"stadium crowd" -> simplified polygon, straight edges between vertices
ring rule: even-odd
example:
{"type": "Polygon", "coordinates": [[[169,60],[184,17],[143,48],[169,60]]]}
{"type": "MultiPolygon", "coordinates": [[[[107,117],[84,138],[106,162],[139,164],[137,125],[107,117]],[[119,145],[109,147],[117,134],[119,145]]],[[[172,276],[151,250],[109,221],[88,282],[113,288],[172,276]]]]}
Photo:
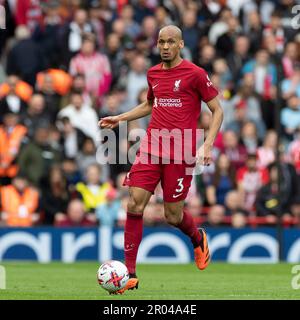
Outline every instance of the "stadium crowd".
{"type": "MultiPolygon", "coordinates": [[[[200,175],[195,175],[185,206],[198,222],[213,227],[228,225],[238,228],[248,225],[274,224],[279,213],[285,226],[300,225],[300,24],[292,10],[297,1],[291,0],[100,0],[0,0],[6,11],[6,29],[0,30],[0,181],[1,211],[0,226],[18,226],[47,225],[66,226],[122,225],[126,216],[128,189],[121,184],[131,164],[101,165],[97,158],[97,151],[101,143],[101,132],[96,123],[100,117],[126,111],[145,99],[147,94],[147,69],[160,61],[156,45],[158,30],[165,25],[174,24],[182,28],[185,45],[182,56],[207,70],[213,83],[217,87],[225,118],[214,147],[214,162],[200,175]],[[278,138],[280,149],[280,171],[275,163],[278,138]],[[276,111],[279,107],[280,135],[276,129],[276,111]]],[[[146,225],[159,225],[164,223],[162,193],[159,187],[145,210],[144,219],[146,225]]],[[[208,128],[212,116],[204,104],[198,127],[204,129],[208,128]]],[[[125,153],[131,146],[116,127],[119,151],[125,153]]],[[[128,130],[135,128],[146,128],[149,118],[128,124],[128,130]]]]}

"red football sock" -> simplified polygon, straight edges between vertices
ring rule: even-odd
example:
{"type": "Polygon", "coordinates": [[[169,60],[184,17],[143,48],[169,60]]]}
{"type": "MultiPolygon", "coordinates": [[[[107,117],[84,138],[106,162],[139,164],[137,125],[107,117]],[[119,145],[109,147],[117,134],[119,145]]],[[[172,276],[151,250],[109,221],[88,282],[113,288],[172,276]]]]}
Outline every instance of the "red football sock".
{"type": "Polygon", "coordinates": [[[183,233],[190,237],[192,243],[194,247],[195,248],[199,246],[201,239],[201,235],[198,230],[192,216],[188,213],[184,211],[183,212],[183,218],[180,224],[176,226],[183,232],[183,233]]]}
{"type": "Polygon", "coordinates": [[[138,214],[134,214],[127,212],[127,219],[125,225],[124,243],[124,247],[125,263],[127,267],[130,274],[134,274],[136,271],[136,260],[139,246],[142,239],[143,229],[143,213],[138,214]]]}

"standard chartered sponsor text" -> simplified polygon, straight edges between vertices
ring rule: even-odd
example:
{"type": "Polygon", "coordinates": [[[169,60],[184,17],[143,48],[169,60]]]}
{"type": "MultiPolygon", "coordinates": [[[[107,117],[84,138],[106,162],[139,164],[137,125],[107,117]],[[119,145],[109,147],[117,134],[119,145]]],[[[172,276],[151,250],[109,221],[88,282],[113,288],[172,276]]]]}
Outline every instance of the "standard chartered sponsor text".
{"type": "Polygon", "coordinates": [[[180,97],[179,99],[171,98],[160,98],[158,99],[157,100],[157,106],[162,107],[182,107],[182,103],[180,97]]]}

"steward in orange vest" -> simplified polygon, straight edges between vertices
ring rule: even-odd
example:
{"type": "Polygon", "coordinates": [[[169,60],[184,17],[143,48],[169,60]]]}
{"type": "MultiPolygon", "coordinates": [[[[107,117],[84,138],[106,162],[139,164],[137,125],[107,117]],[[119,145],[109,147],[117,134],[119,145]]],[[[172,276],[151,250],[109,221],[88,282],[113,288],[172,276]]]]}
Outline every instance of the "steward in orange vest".
{"type": "Polygon", "coordinates": [[[14,227],[28,227],[33,225],[38,219],[38,215],[36,214],[39,204],[39,195],[37,191],[33,188],[29,186],[26,178],[20,176],[16,176],[13,180],[11,185],[1,187],[0,191],[1,201],[1,212],[2,210],[1,218],[7,226],[14,227]]]}
{"type": "Polygon", "coordinates": [[[18,124],[18,115],[11,113],[5,114],[3,119],[4,125],[0,126],[0,178],[11,178],[15,177],[18,172],[18,167],[15,161],[19,153],[21,144],[27,132],[27,128],[25,126],[18,124]]]}
{"type": "Polygon", "coordinates": [[[7,82],[2,83],[0,86],[0,99],[12,93],[16,94],[19,98],[20,97],[23,101],[28,102],[33,93],[33,88],[27,83],[21,80],[18,76],[14,75],[9,75],[11,76],[8,76],[7,82]]]}

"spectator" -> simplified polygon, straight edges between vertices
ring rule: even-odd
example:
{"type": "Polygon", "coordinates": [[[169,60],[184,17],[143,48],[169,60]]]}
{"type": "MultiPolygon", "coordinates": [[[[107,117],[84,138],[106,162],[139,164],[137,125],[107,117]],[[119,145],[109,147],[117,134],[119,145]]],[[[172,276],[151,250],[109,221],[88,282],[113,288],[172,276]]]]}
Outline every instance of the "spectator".
{"type": "Polygon", "coordinates": [[[164,6],[159,6],[155,8],[155,13],[154,11],[155,18],[157,22],[157,28],[160,29],[165,26],[173,23],[171,18],[167,10],[164,6]]]}
{"type": "Polygon", "coordinates": [[[42,18],[43,14],[40,0],[16,0],[15,5],[15,18],[17,26],[24,25],[32,32],[36,27],[42,23],[42,18]]]}
{"type": "Polygon", "coordinates": [[[299,228],[300,224],[300,195],[296,195],[298,196],[294,197],[293,201],[291,205],[291,212],[293,216],[294,217],[299,220],[297,225],[299,228]]]}
{"type": "Polygon", "coordinates": [[[209,18],[207,17],[208,18],[206,24],[207,22],[209,28],[208,35],[209,42],[213,45],[215,45],[219,37],[221,36],[228,31],[228,21],[233,15],[231,9],[226,7],[221,10],[221,6],[219,4],[218,8],[214,5],[217,4],[213,1],[208,1],[207,4],[203,4],[202,12],[209,11],[209,18]],[[209,9],[212,8],[212,10],[209,9]],[[211,22],[214,21],[214,23],[211,22]],[[211,16],[216,16],[214,17],[211,16]]]}
{"type": "Polygon", "coordinates": [[[55,216],[55,226],[60,227],[91,227],[96,226],[96,219],[94,215],[92,214],[87,214],[84,208],[84,205],[82,201],[77,199],[73,199],[75,200],[71,200],[68,206],[66,214],[61,213],[57,213],[55,216]]]}
{"type": "Polygon", "coordinates": [[[209,205],[213,205],[217,204],[224,205],[225,201],[226,194],[230,191],[234,189],[235,185],[235,175],[229,159],[226,154],[220,154],[217,160],[216,165],[215,172],[210,179],[208,184],[206,187],[206,197],[209,205]]]}
{"type": "Polygon", "coordinates": [[[108,182],[101,183],[101,168],[97,164],[93,164],[87,167],[85,178],[85,183],[81,182],[77,183],[76,188],[83,200],[84,204],[86,210],[90,212],[94,212],[97,207],[102,204],[107,200],[105,199],[106,193],[111,186],[108,182]]]}
{"type": "Polygon", "coordinates": [[[112,79],[111,84],[112,89],[116,86],[120,74],[119,73],[121,66],[122,55],[123,49],[121,46],[121,42],[119,37],[116,33],[112,33],[107,36],[106,46],[105,47],[105,51],[104,51],[108,58],[110,62],[111,66],[112,79]]]}
{"type": "MultiPolygon", "coordinates": [[[[299,65],[298,58],[298,52],[297,43],[295,42],[288,42],[286,46],[284,52],[284,54],[282,58],[282,62],[284,74],[285,78],[289,78],[293,76],[295,71],[296,66],[299,65]]],[[[298,66],[297,70],[299,70],[300,66],[298,66]]]]}
{"type": "MultiPolygon", "coordinates": [[[[129,143],[126,134],[124,137],[124,134],[120,136],[120,131],[121,133],[119,125],[113,129],[115,136],[115,141],[110,141],[110,147],[112,147],[113,154],[107,155],[114,160],[107,164],[109,168],[110,176],[113,181],[115,181],[119,173],[128,169],[128,164],[124,164],[120,163],[120,159],[126,159],[127,155],[128,147],[129,143]]],[[[100,115],[101,118],[107,116],[117,115],[119,113],[122,106],[121,99],[121,95],[119,91],[115,90],[110,93],[106,98],[102,109],[100,115]]],[[[128,123],[129,127],[129,132],[132,127],[137,121],[132,122],[128,123]]],[[[108,140],[104,140],[105,143],[102,145],[107,147],[108,140]]],[[[99,152],[99,162],[103,163],[99,152]]]]}
{"type": "Polygon", "coordinates": [[[199,36],[199,32],[197,26],[197,12],[194,10],[190,9],[185,11],[182,15],[182,29],[183,37],[185,40],[185,44],[189,49],[191,51],[192,55],[194,55],[197,48],[199,36]]]}
{"type": "Polygon", "coordinates": [[[270,35],[274,36],[276,45],[276,50],[277,52],[282,53],[284,48],[285,40],[284,30],[282,26],[281,19],[281,14],[279,11],[275,10],[271,15],[270,20],[270,24],[263,30],[264,35],[270,35]]]}
{"type": "Polygon", "coordinates": [[[282,97],[286,100],[295,95],[300,99],[300,63],[295,64],[295,65],[293,69],[293,73],[290,77],[286,78],[282,81],[281,90],[282,88],[282,97]]]}
{"type": "Polygon", "coordinates": [[[5,184],[10,183],[11,178],[15,177],[19,169],[16,160],[21,148],[22,141],[24,140],[27,130],[25,126],[19,124],[19,115],[12,113],[5,113],[3,120],[3,125],[0,126],[0,183],[5,184]]]}
{"type": "Polygon", "coordinates": [[[218,89],[221,90],[231,90],[232,88],[233,83],[232,82],[232,75],[231,71],[228,66],[225,59],[219,58],[215,60],[213,64],[213,68],[214,74],[219,76],[220,78],[220,84],[218,85],[218,89]]]}
{"type": "Polygon", "coordinates": [[[126,43],[132,42],[132,40],[128,34],[126,34],[126,27],[124,19],[118,18],[114,20],[112,24],[112,32],[117,35],[120,40],[122,46],[125,46],[126,43]]]}
{"type": "Polygon", "coordinates": [[[261,18],[257,10],[253,10],[247,14],[248,22],[248,27],[249,28],[245,29],[247,37],[249,40],[250,48],[249,46],[249,51],[251,55],[252,55],[260,49],[262,41],[263,25],[261,18]]]}
{"type": "Polygon", "coordinates": [[[42,210],[44,215],[43,224],[48,225],[53,225],[56,214],[61,214],[67,211],[67,207],[70,200],[71,196],[67,188],[67,183],[62,171],[59,166],[55,165],[50,170],[45,184],[43,184],[42,189],[41,204],[42,210]]]}
{"type": "Polygon", "coordinates": [[[244,64],[248,61],[249,57],[249,45],[250,47],[249,39],[244,35],[239,35],[234,43],[234,49],[232,53],[231,51],[228,55],[227,62],[228,60],[228,66],[233,76],[233,80],[234,80],[236,84],[241,78],[241,71],[244,64]]]}
{"type": "Polygon", "coordinates": [[[63,22],[62,18],[59,13],[59,6],[60,4],[58,0],[52,0],[43,4],[43,15],[41,21],[35,27],[32,34],[33,39],[37,42],[45,59],[45,63],[47,68],[59,67],[60,63],[59,50],[59,31],[63,22]]]}
{"type": "Polygon", "coordinates": [[[243,206],[241,195],[238,190],[233,190],[228,192],[225,198],[226,215],[228,216],[232,216],[236,213],[242,213],[245,215],[247,214],[247,210],[246,212],[243,208],[242,210],[243,206]]]}
{"type": "Polygon", "coordinates": [[[37,82],[36,89],[41,91],[45,93],[45,95],[50,94],[48,93],[53,94],[54,92],[60,96],[63,96],[69,93],[72,83],[72,78],[68,73],[63,70],[59,69],[51,68],[37,74],[37,82]]]}
{"type": "Polygon", "coordinates": [[[1,199],[1,218],[5,225],[12,227],[29,227],[34,225],[39,219],[39,214],[37,213],[39,206],[39,196],[37,190],[29,186],[27,179],[23,176],[19,175],[14,177],[11,185],[3,186],[0,191],[1,199]]]}
{"type": "Polygon", "coordinates": [[[232,16],[226,22],[228,26],[228,28],[226,32],[219,37],[218,38],[216,44],[216,48],[219,55],[226,58],[233,50],[234,46],[234,43],[238,35],[239,30],[240,28],[238,20],[236,17],[232,16]]]}
{"type": "Polygon", "coordinates": [[[208,210],[207,221],[202,225],[205,227],[218,227],[222,226],[224,217],[225,217],[225,208],[221,205],[214,205],[210,207],[209,212],[208,210]]]}
{"type": "Polygon", "coordinates": [[[98,130],[98,117],[96,112],[91,106],[84,104],[82,95],[77,92],[72,92],[71,97],[71,104],[62,109],[58,114],[58,119],[61,119],[65,117],[69,118],[71,123],[75,128],[79,129],[86,135],[92,138],[96,144],[99,140],[100,136],[98,130]]]}
{"type": "Polygon", "coordinates": [[[66,178],[67,184],[67,189],[70,191],[71,195],[75,195],[77,196],[78,194],[76,190],[76,184],[82,181],[82,176],[78,168],[78,166],[74,158],[64,158],[61,165],[63,172],[64,177],[66,178]]]}
{"type": "Polygon", "coordinates": [[[49,144],[48,127],[38,127],[34,133],[34,137],[33,141],[29,143],[22,149],[18,159],[18,164],[20,168],[20,172],[26,176],[30,182],[39,187],[42,181],[45,176],[53,164],[58,163],[61,159],[61,154],[52,148],[49,144]]]}
{"type": "MultiPolygon", "coordinates": [[[[1,0],[1,4],[4,8],[5,12],[5,16],[1,15],[0,18],[0,22],[3,24],[5,20],[5,26],[6,28],[0,32],[0,56],[2,56],[2,53],[5,52],[6,45],[9,39],[13,36],[15,25],[15,19],[13,9],[14,9],[12,4],[10,1],[2,0],[1,0]]],[[[2,81],[2,66],[0,63],[0,84],[2,81]]]]}
{"type": "Polygon", "coordinates": [[[17,75],[12,74],[7,76],[6,81],[7,82],[3,82],[0,86],[0,98],[6,97],[9,94],[14,94],[27,103],[32,95],[33,91],[33,88],[27,83],[21,80],[17,75]]]}
{"type": "Polygon", "coordinates": [[[122,8],[121,12],[120,17],[123,21],[125,25],[125,33],[133,40],[137,37],[141,30],[141,28],[139,24],[133,19],[134,13],[134,11],[132,5],[128,4],[125,4],[122,8]]]}
{"type": "Polygon", "coordinates": [[[290,142],[293,138],[293,135],[295,132],[300,126],[300,99],[295,96],[291,96],[288,100],[287,102],[287,106],[281,111],[281,123],[283,127],[285,135],[290,142]]]}
{"type": "Polygon", "coordinates": [[[236,174],[238,189],[240,193],[243,200],[243,208],[249,212],[253,212],[256,198],[258,192],[260,188],[268,182],[269,178],[268,171],[265,169],[257,169],[257,158],[256,154],[249,154],[246,162],[246,166],[239,169],[236,174]]]}
{"type": "MultiPolygon", "coordinates": [[[[114,83],[114,90],[116,86],[117,87],[122,87],[126,88],[127,82],[127,76],[130,70],[130,66],[131,62],[135,59],[137,53],[136,46],[133,42],[126,42],[124,46],[120,60],[118,71],[118,78],[114,83]]],[[[117,72],[116,69],[115,72],[117,72]]]]}
{"type": "MultiPolygon", "coordinates": [[[[97,151],[94,143],[92,139],[90,138],[86,138],[83,142],[82,148],[80,150],[75,157],[81,176],[85,176],[84,175],[90,165],[92,165],[98,162],[99,158],[97,156],[97,151]]],[[[108,164],[104,164],[102,165],[101,166],[101,171],[102,175],[101,180],[103,181],[107,181],[111,175],[109,171],[109,166],[108,164]]]]}
{"type": "Polygon", "coordinates": [[[254,59],[249,61],[243,66],[242,73],[243,76],[248,73],[252,73],[254,80],[254,84],[255,92],[260,96],[261,100],[261,107],[263,119],[268,130],[274,127],[274,107],[272,101],[275,97],[276,93],[277,71],[275,66],[270,60],[270,56],[268,52],[264,49],[260,49],[256,54],[254,59]]]}
{"type": "Polygon", "coordinates": [[[73,20],[69,22],[69,23],[62,27],[61,34],[61,66],[67,69],[69,65],[71,58],[77,54],[82,46],[82,38],[83,34],[94,32],[91,24],[88,20],[87,12],[83,9],[76,9],[74,15],[73,20]]]}
{"type": "Polygon", "coordinates": [[[240,139],[242,143],[246,148],[247,149],[247,153],[254,153],[256,152],[258,147],[261,143],[260,139],[258,137],[257,132],[257,128],[254,122],[250,121],[246,121],[243,125],[241,131],[241,137],[240,139]]]}
{"type": "Polygon", "coordinates": [[[256,92],[262,95],[268,95],[271,93],[265,91],[270,90],[270,85],[275,85],[277,78],[277,74],[276,69],[274,64],[270,63],[269,56],[268,52],[264,49],[260,49],[256,54],[254,59],[247,62],[244,66],[242,70],[243,74],[250,73],[254,73],[254,80],[256,92]]]}
{"type": "Polygon", "coordinates": [[[60,107],[62,108],[66,106],[69,102],[71,98],[72,93],[75,92],[80,93],[82,96],[84,104],[92,106],[96,103],[95,102],[91,95],[86,91],[85,82],[85,78],[84,74],[80,73],[77,74],[72,77],[72,81],[71,90],[68,91],[68,93],[62,96],[61,101],[60,107]]]}
{"type": "Polygon", "coordinates": [[[38,93],[34,93],[36,94],[33,94],[29,101],[28,105],[28,109],[27,109],[25,114],[21,117],[21,122],[27,127],[28,131],[28,136],[32,139],[37,129],[37,127],[44,126],[44,127],[49,126],[51,121],[51,117],[47,110],[45,108],[45,100],[43,95],[38,93]]]}
{"type": "Polygon", "coordinates": [[[233,97],[228,105],[226,105],[226,113],[224,121],[226,126],[231,121],[234,116],[234,109],[241,101],[245,102],[247,107],[246,110],[246,118],[251,119],[257,123],[260,123],[265,130],[265,125],[263,121],[260,103],[260,101],[257,95],[254,91],[254,78],[252,74],[245,74],[241,81],[241,85],[238,88],[237,94],[233,97]]]}
{"type": "Polygon", "coordinates": [[[49,117],[52,124],[55,120],[57,116],[59,109],[61,96],[57,93],[55,89],[54,80],[53,76],[51,76],[51,74],[45,72],[43,78],[43,80],[38,87],[39,91],[39,93],[43,95],[45,103],[45,109],[49,115],[49,117]]]}
{"type": "MultiPolygon", "coordinates": [[[[105,33],[107,26],[105,20],[107,20],[107,14],[106,17],[102,17],[101,2],[97,0],[91,0],[93,1],[89,1],[89,5],[88,12],[89,20],[95,33],[97,42],[100,47],[103,47],[105,43],[105,33]]],[[[112,13],[108,13],[109,16],[112,13]]]]}
{"type": "Polygon", "coordinates": [[[145,226],[160,226],[165,223],[165,219],[163,211],[164,210],[163,205],[162,203],[156,202],[154,200],[150,200],[144,211],[143,217],[145,226]]]}
{"type": "Polygon", "coordinates": [[[36,79],[36,74],[45,68],[45,61],[41,51],[39,47],[30,37],[30,32],[28,28],[23,25],[19,25],[15,31],[17,40],[15,44],[8,53],[7,58],[7,63],[6,70],[7,74],[15,74],[21,77],[20,78],[34,87],[36,79]]]}
{"type": "Polygon", "coordinates": [[[212,45],[208,44],[207,44],[200,48],[199,57],[196,58],[198,59],[193,59],[195,63],[206,70],[209,74],[212,73],[213,69],[213,62],[216,56],[216,52],[214,47],[212,45]]]}
{"type": "Polygon", "coordinates": [[[147,63],[145,58],[141,55],[137,55],[133,61],[131,63],[131,69],[128,74],[127,81],[128,104],[128,109],[132,108],[132,106],[136,105],[139,92],[148,85],[147,80],[146,73],[147,63]]]}
{"type": "Polygon", "coordinates": [[[290,217],[290,207],[291,199],[293,195],[289,193],[291,192],[291,187],[287,185],[287,181],[285,180],[283,175],[281,176],[280,189],[278,189],[278,169],[277,164],[273,163],[268,166],[270,180],[267,184],[260,189],[257,195],[256,203],[256,207],[258,216],[262,216],[266,217],[268,223],[272,223],[276,222],[276,216],[279,215],[283,217],[283,218],[290,217]]]}
{"type": "Polygon", "coordinates": [[[274,64],[280,64],[281,62],[281,55],[278,53],[277,48],[276,39],[274,35],[270,33],[267,33],[263,35],[263,46],[267,51],[269,53],[270,59],[274,64]]]}
{"type": "MultiPolygon", "coordinates": [[[[0,98],[0,124],[3,120],[3,115],[6,113],[12,112],[19,115],[22,115],[26,112],[27,104],[24,98],[27,99],[24,95],[20,94],[20,85],[22,86],[19,78],[15,75],[8,76],[6,81],[7,89],[2,86],[0,91],[4,91],[3,93],[3,97],[0,98]]],[[[32,90],[30,86],[24,83],[28,90],[31,92],[32,90]]]]}
{"type": "Polygon", "coordinates": [[[265,133],[265,126],[263,121],[257,121],[247,116],[247,102],[248,101],[240,99],[235,106],[234,115],[234,119],[229,123],[228,124],[225,129],[227,130],[231,130],[238,134],[240,133],[243,126],[247,121],[251,121],[255,123],[257,130],[258,136],[261,140],[262,139],[265,133]]]}
{"type": "Polygon", "coordinates": [[[259,168],[265,168],[270,164],[275,161],[276,152],[277,144],[277,138],[278,140],[277,133],[273,130],[269,130],[266,135],[262,146],[257,149],[258,165],[259,168]]]}
{"type": "Polygon", "coordinates": [[[64,156],[68,158],[75,158],[80,150],[82,149],[84,142],[88,137],[79,129],[75,128],[71,123],[70,119],[68,117],[64,117],[58,122],[58,126],[62,134],[60,144],[62,145],[63,149],[64,156]]]}
{"type": "Polygon", "coordinates": [[[105,197],[105,203],[102,204],[96,207],[96,216],[101,226],[108,226],[112,227],[116,225],[119,219],[119,212],[121,207],[121,203],[119,199],[118,200],[117,192],[115,189],[111,188],[107,190],[105,197]]]}
{"type": "Polygon", "coordinates": [[[148,1],[143,0],[139,0],[136,3],[135,7],[134,5],[134,19],[137,23],[141,24],[144,19],[149,16],[152,16],[153,14],[152,10],[148,7],[147,2],[148,1]]]}
{"type": "Polygon", "coordinates": [[[245,147],[239,143],[238,137],[235,132],[231,130],[228,130],[224,132],[223,137],[223,145],[220,150],[221,152],[226,154],[230,160],[230,161],[235,169],[236,170],[243,166],[246,160],[247,156],[247,152],[245,147]]]}
{"type": "Polygon", "coordinates": [[[71,59],[70,66],[70,74],[73,76],[79,73],[83,74],[85,78],[86,91],[93,97],[96,98],[103,95],[109,90],[112,78],[111,69],[109,61],[106,55],[100,53],[96,51],[96,45],[95,38],[92,34],[83,36],[82,44],[80,52],[75,57],[71,59]]]}
{"type": "Polygon", "coordinates": [[[244,228],[247,224],[247,219],[244,213],[242,212],[236,211],[231,217],[231,226],[236,229],[244,228]]]}
{"type": "Polygon", "coordinates": [[[299,182],[300,180],[300,128],[298,128],[295,132],[295,139],[289,144],[288,149],[288,156],[290,161],[294,166],[296,170],[299,177],[299,182]]]}
{"type": "Polygon", "coordinates": [[[185,208],[189,213],[190,214],[195,218],[201,217],[200,216],[202,207],[202,203],[200,197],[198,196],[192,196],[187,203],[185,208]]]}
{"type": "Polygon", "coordinates": [[[128,172],[122,172],[117,176],[116,183],[116,187],[119,193],[120,198],[127,197],[129,195],[129,191],[127,187],[123,185],[123,183],[126,177],[127,173],[128,172]]]}

